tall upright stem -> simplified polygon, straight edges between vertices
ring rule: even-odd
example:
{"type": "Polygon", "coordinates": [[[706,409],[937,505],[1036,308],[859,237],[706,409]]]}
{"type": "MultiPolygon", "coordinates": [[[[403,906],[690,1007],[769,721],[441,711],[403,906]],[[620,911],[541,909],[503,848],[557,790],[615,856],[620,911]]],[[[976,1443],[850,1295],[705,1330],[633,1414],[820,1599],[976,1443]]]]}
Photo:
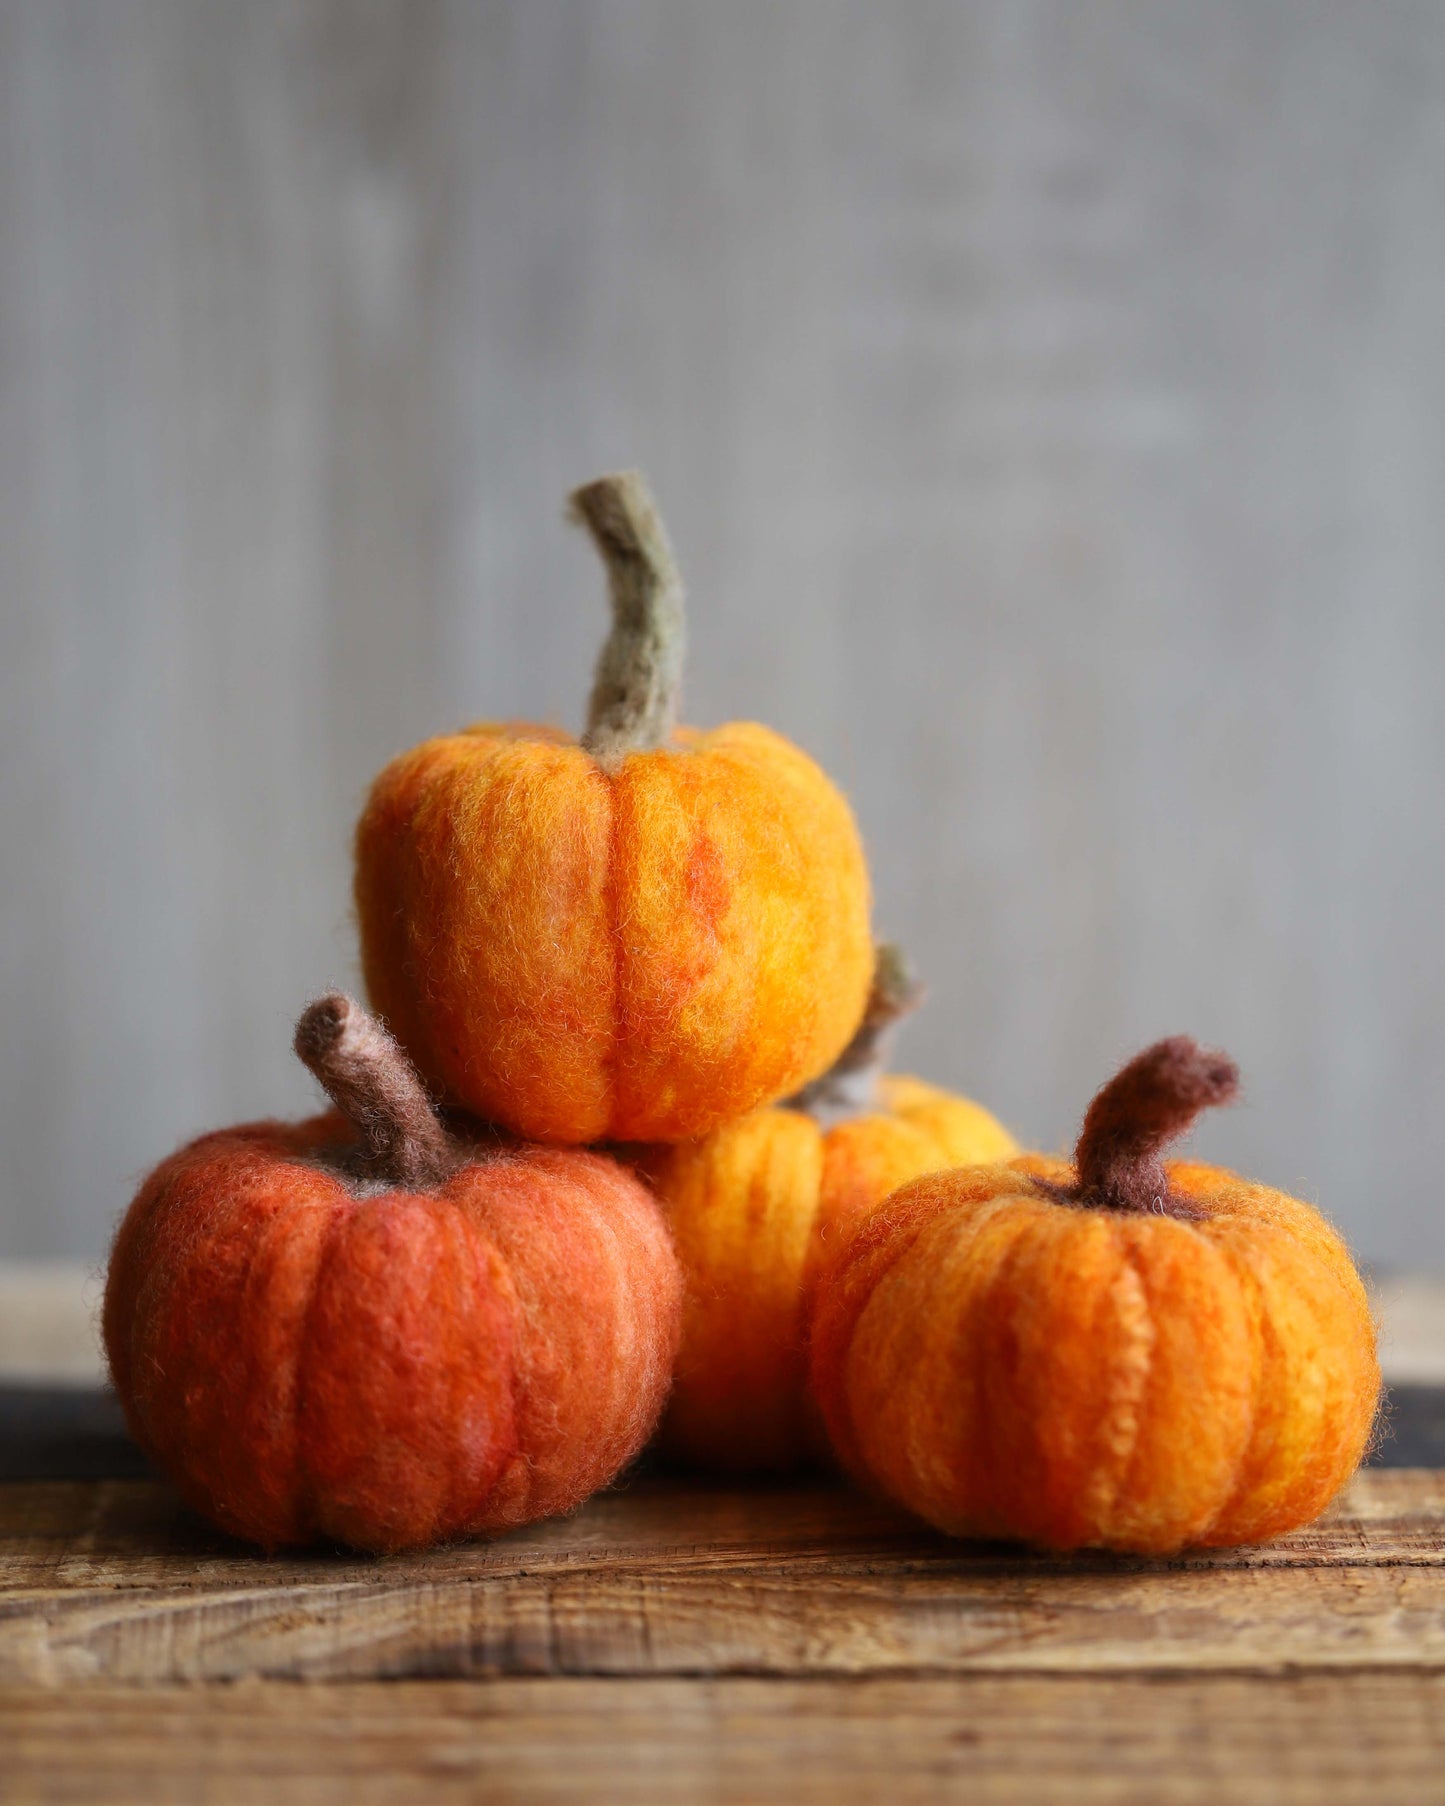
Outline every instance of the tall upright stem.
{"type": "Polygon", "coordinates": [[[676,724],[685,638],[683,586],[663,523],[640,472],[624,472],[604,476],[576,490],[570,499],[573,516],[590,532],[608,570],[613,626],[597,661],[583,744],[603,766],[614,766],[628,752],[648,750],[668,743],[676,724]]]}

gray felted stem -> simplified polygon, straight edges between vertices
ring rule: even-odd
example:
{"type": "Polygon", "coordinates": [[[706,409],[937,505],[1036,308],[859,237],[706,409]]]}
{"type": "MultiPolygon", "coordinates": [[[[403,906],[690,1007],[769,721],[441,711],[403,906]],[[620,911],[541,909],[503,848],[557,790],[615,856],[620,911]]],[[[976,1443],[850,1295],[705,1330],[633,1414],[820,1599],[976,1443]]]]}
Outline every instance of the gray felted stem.
{"type": "Polygon", "coordinates": [[[810,1115],[824,1127],[865,1113],[875,1105],[878,1082],[885,1069],[898,1023],[920,1006],[925,988],[914,978],[902,950],[894,943],[881,943],[876,947],[874,976],[862,1021],[854,1036],[829,1071],[802,1089],[787,1104],[810,1115]]]}
{"type": "Polygon", "coordinates": [[[438,1184],[459,1165],[457,1149],[438,1118],[410,1062],[379,1021],[343,993],[331,993],[310,1004],[297,1023],[293,1049],[362,1138],[364,1150],[358,1164],[366,1178],[402,1188],[419,1189],[438,1184]]]}
{"type": "Polygon", "coordinates": [[[676,723],[685,637],[682,581],[663,525],[641,473],[623,472],[605,476],[576,490],[571,498],[571,514],[589,531],[607,567],[614,624],[598,660],[582,744],[603,765],[613,765],[629,752],[649,750],[668,743],[676,723]]]}

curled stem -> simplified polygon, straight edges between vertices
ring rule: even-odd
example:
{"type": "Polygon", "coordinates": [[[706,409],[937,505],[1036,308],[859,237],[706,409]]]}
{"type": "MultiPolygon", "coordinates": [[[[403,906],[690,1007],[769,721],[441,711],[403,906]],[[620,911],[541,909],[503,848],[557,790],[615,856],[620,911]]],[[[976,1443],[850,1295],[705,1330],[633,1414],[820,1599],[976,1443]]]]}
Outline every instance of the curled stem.
{"type": "Polygon", "coordinates": [[[1239,1076],[1235,1063],[1224,1053],[1204,1049],[1187,1036],[1166,1038],[1141,1052],[1098,1092],[1088,1109],[1075,1151],[1077,1187],[1073,1200],[1080,1205],[1129,1212],[1186,1214],[1173,1200],[1160,1153],[1165,1146],[1184,1134],[1204,1108],[1232,1103],[1238,1096],[1239,1076]]]}
{"type": "Polygon", "coordinates": [[[358,1131],[363,1145],[359,1165],[365,1177],[399,1187],[416,1189],[437,1185],[459,1165],[458,1150],[437,1116],[409,1060],[378,1020],[347,996],[338,992],[325,995],[308,1006],[298,1021],[293,1044],[296,1054],[317,1078],[337,1108],[358,1131]]]}

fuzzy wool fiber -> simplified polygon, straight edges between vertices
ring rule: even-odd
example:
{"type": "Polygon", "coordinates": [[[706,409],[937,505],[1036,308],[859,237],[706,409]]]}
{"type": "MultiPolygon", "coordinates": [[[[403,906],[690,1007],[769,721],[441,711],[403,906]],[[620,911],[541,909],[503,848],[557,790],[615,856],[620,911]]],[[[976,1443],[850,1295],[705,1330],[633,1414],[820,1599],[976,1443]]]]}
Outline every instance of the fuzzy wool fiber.
{"type": "Polygon", "coordinates": [[[123,1222],[113,1251],[104,1305],[104,1339],[114,1382],[135,1438],[195,1508],[223,1529],[267,1548],[329,1540],[381,1552],[507,1529],[573,1507],[616,1474],[651,1434],[667,1390],[678,1336],[681,1278],[658,1205],[632,1175],[599,1154],[524,1146],[477,1150],[436,1186],[417,1191],[356,1182],[352,1163],[360,1138],[338,1114],[298,1124],[261,1123],[210,1134],[170,1157],[147,1181],[123,1222]]]}
{"type": "MultiPolygon", "coordinates": [[[[1080,1190],[1079,1165],[1028,1155],[1000,1165],[933,1174],[904,1186],[864,1226],[819,1283],[812,1323],[811,1382],[835,1449],[850,1471],[938,1527],[958,1536],[1017,1539],[1058,1551],[1093,1546],[1150,1554],[1258,1542],[1310,1522],[1354,1472],[1370,1437],[1380,1386],[1373,1321],[1363,1286],[1341,1238],[1311,1206],[1214,1167],[1178,1161],[1156,1168],[1156,1192],[1141,1210],[1095,1207],[1080,1190]]],[[[1098,1110],[1093,1157],[1120,1125],[1098,1110]]]]}
{"type": "Polygon", "coordinates": [[[487,725],[430,741],[396,759],[377,779],[357,830],[355,891],[367,992],[436,1095],[529,1138],[560,1143],[674,1141],[701,1135],[799,1087],[828,1067],[857,1028],[870,982],[869,879],[849,805],[814,762],[759,724],[733,724],[705,734],[680,731],[668,747],[624,754],[604,765],[585,747],[537,726],[487,725]]]}
{"type": "Polygon", "coordinates": [[[807,1390],[806,1323],[816,1277],[833,1251],[846,1245],[855,1228],[891,1191],[923,1172],[1004,1158],[1017,1150],[1012,1137],[984,1108],[914,1078],[896,1076],[879,1079],[873,1107],[826,1128],[795,1107],[760,1110],[702,1140],[653,1151],[644,1168],[666,1206],[686,1284],[681,1347],[661,1441],[667,1452],[697,1467],[725,1471],[783,1471],[826,1454],[826,1441],[807,1390]]]}

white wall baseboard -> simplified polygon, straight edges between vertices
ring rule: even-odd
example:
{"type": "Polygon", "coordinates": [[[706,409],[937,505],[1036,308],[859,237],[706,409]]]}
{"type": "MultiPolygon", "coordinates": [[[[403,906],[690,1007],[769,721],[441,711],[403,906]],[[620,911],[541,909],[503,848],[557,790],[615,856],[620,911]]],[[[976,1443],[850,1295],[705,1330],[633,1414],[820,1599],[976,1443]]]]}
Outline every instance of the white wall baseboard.
{"type": "MultiPolygon", "coordinates": [[[[98,1327],[104,1273],[78,1263],[0,1263],[0,1384],[99,1384],[104,1378],[98,1327]]],[[[1387,1380],[1402,1384],[1445,1384],[1445,1277],[1386,1275],[1376,1277],[1373,1288],[1382,1328],[1382,1362],[1387,1380]]]]}

